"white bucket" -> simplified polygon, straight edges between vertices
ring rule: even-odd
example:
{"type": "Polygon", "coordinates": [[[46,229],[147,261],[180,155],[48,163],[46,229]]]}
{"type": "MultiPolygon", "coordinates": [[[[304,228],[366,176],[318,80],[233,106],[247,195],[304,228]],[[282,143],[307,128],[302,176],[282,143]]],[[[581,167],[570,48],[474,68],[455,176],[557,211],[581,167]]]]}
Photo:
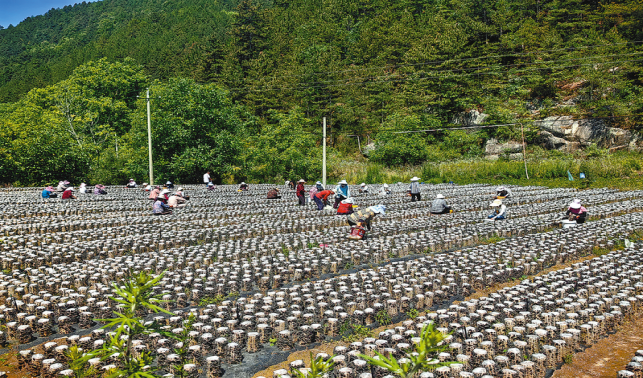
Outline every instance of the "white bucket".
{"type": "Polygon", "coordinates": [[[562,223],[562,227],[565,228],[575,227],[577,224],[577,222],[575,221],[563,220],[562,223]]]}

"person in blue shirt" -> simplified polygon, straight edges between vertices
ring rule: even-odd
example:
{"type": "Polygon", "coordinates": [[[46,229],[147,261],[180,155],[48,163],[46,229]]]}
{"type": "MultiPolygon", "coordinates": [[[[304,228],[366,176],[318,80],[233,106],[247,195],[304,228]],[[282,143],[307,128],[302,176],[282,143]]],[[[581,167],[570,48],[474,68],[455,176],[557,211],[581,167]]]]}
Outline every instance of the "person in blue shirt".
{"type": "Polygon", "coordinates": [[[345,200],[351,197],[350,190],[350,189],[346,180],[341,180],[336,187],[337,188],[333,191],[336,193],[335,198],[335,203],[333,207],[333,208],[337,209],[341,201],[345,200]]]}
{"type": "Polygon", "coordinates": [[[52,186],[48,186],[41,192],[42,198],[56,198],[57,196],[56,192],[55,194],[55,190],[52,186]]]}

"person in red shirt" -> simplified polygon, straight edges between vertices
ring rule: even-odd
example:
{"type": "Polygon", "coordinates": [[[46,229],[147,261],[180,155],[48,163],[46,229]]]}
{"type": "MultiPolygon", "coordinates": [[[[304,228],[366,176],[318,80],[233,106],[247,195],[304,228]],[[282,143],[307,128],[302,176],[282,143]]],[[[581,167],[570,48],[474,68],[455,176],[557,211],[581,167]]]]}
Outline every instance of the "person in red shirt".
{"type": "Polygon", "coordinates": [[[346,215],[351,214],[353,213],[353,209],[354,199],[352,198],[348,198],[347,200],[341,201],[338,207],[337,212],[338,215],[346,215]]]}
{"type": "Polygon", "coordinates": [[[330,195],[334,195],[336,193],[332,190],[324,190],[317,193],[314,198],[315,203],[317,204],[318,210],[323,210],[324,206],[327,205],[327,200],[330,195]]]}
{"type": "Polygon", "coordinates": [[[75,191],[73,187],[69,187],[64,191],[62,195],[62,199],[76,199],[77,197],[73,195],[74,190],[75,191]]]}
{"type": "Polygon", "coordinates": [[[296,194],[298,198],[299,204],[299,206],[305,206],[305,194],[306,192],[304,184],[305,184],[305,180],[301,179],[300,179],[296,188],[296,194]]]}

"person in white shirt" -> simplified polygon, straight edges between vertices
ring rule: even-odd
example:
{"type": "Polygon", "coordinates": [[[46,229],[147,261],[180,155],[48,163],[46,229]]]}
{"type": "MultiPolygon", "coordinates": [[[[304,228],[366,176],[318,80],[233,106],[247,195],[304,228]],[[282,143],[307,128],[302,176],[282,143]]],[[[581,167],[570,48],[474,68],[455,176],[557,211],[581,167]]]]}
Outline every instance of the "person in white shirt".
{"type": "Polygon", "coordinates": [[[490,205],[493,209],[493,211],[488,217],[489,220],[495,220],[493,221],[506,219],[506,206],[503,204],[501,199],[495,199],[490,205]]]}
{"type": "Polygon", "coordinates": [[[210,174],[210,173],[208,170],[203,176],[203,182],[206,186],[206,188],[211,181],[210,174]]]}
{"type": "Polygon", "coordinates": [[[385,196],[386,195],[390,195],[391,193],[391,192],[388,185],[385,182],[379,192],[379,195],[385,196]]]}
{"type": "Polygon", "coordinates": [[[359,193],[368,193],[368,188],[366,184],[365,183],[361,183],[359,191],[359,193]]]}

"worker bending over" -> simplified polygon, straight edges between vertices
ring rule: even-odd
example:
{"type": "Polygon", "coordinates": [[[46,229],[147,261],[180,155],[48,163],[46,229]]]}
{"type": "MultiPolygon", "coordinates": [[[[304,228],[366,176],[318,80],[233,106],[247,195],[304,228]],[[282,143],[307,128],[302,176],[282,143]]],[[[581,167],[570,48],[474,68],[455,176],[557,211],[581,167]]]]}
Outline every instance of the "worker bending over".
{"type": "Polygon", "coordinates": [[[317,193],[315,196],[314,200],[317,205],[319,211],[324,210],[324,206],[328,205],[328,197],[336,193],[332,190],[324,190],[322,191],[317,193]]]}
{"type": "Polygon", "coordinates": [[[359,193],[367,193],[369,192],[368,187],[365,183],[361,183],[359,191],[359,193]]]}
{"type": "Polygon", "coordinates": [[[386,209],[385,205],[375,205],[362,210],[359,210],[347,216],[347,221],[349,225],[354,226],[366,226],[369,231],[371,230],[371,223],[374,217],[380,214],[385,215],[385,211],[386,209]]]}
{"type": "Polygon", "coordinates": [[[72,193],[75,191],[73,187],[69,187],[67,188],[66,188],[62,195],[62,199],[77,199],[77,197],[72,193]]]}
{"type": "Polygon", "coordinates": [[[340,202],[340,204],[337,209],[337,215],[348,215],[353,213],[354,212],[353,208],[354,200],[353,198],[349,198],[345,200],[340,202]]]}
{"type": "Polygon", "coordinates": [[[159,194],[155,201],[153,205],[153,214],[156,215],[161,215],[172,214],[172,211],[170,207],[167,203],[167,198],[163,195],[159,194]]]}
{"type": "Polygon", "coordinates": [[[504,186],[498,186],[496,190],[496,194],[493,199],[511,199],[512,195],[512,193],[510,189],[504,186]]]}
{"type": "Polygon", "coordinates": [[[379,192],[379,195],[386,196],[391,194],[391,192],[389,188],[388,184],[384,183],[382,187],[379,192]]]}
{"type": "Polygon", "coordinates": [[[570,204],[565,216],[571,221],[576,221],[577,224],[581,224],[584,223],[587,217],[587,208],[583,207],[579,199],[576,199],[570,204]]]}
{"type": "Polygon", "coordinates": [[[280,199],[281,197],[280,193],[278,188],[274,188],[267,193],[267,199],[280,199]]]}
{"type": "Polygon", "coordinates": [[[452,212],[452,208],[450,207],[446,201],[444,196],[441,194],[437,194],[435,199],[432,203],[430,210],[431,214],[444,214],[452,212]]]}

